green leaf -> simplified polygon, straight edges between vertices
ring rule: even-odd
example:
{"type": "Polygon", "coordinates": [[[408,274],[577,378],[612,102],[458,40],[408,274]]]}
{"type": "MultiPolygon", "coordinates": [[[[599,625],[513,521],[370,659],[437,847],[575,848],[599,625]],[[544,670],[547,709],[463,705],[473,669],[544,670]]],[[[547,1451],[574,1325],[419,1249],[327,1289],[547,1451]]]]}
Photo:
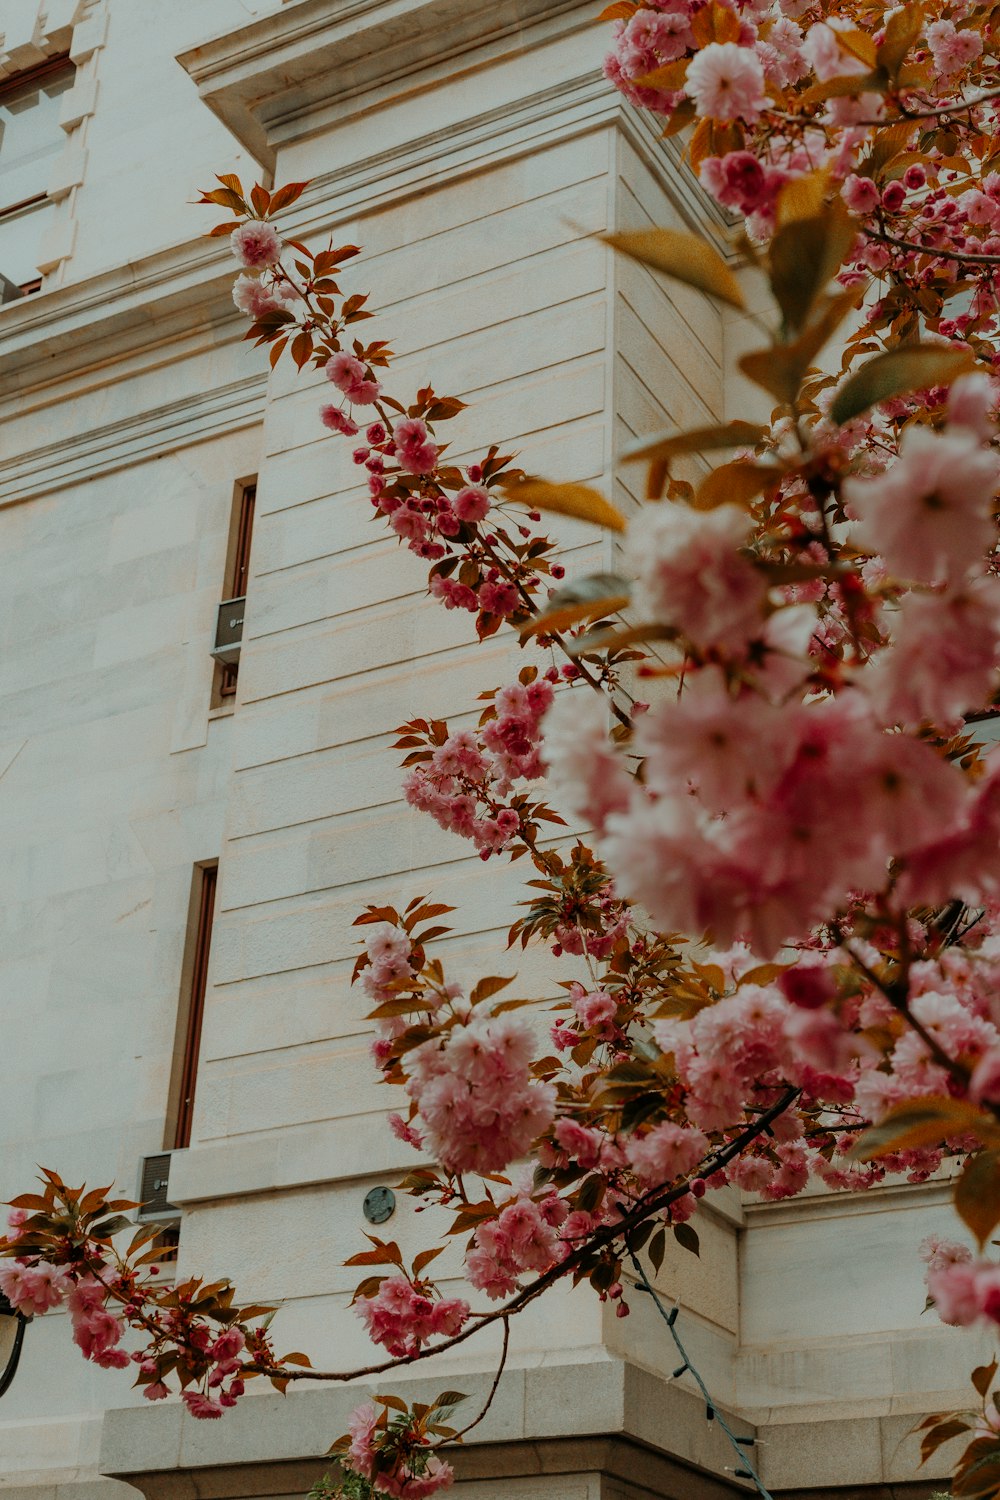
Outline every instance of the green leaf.
{"type": "Polygon", "coordinates": [[[739,366],[748,377],[781,401],[791,403],[796,399],[804,377],[813,364],[817,355],[844,319],[861,302],[867,285],[860,284],[829,298],[814,321],[808,324],[793,342],[749,353],[740,359],[739,366]]]}
{"type": "Polygon", "coordinates": [[[577,657],[594,652],[618,651],[638,643],[676,640],[680,633],[678,629],[655,622],[644,622],[619,629],[597,629],[566,643],[566,648],[571,656],[577,657]]]}
{"type": "Polygon", "coordinates": [[[650,229],[607,234],[600,237],[615,249],[642,264],[671,276],[741,310],[745,307],[744,297],[736,277],[719,252],[705,240],[692,234],[664,228],[650,229]]]}
{"type": "Polygon", "coordinates": [[[877,66],[894,80],[908,53],[921,34],[924,21],[924,15],[920,4],[911,0],[894,12],[886,24],[883,41],[876,49],[877,66]]]}
{"type": "Polygon", "coordinates": [[[271,195],[269,212],[273,215],[297,200],[297,199],[308,185],[308,181],[287,183],[271,195]]]}
{"type": "Polygon", "coordinates": [[[133,1221],[121,1215],[116,1215],[91,1224],[88,1231],[95,1239],[105,1239],[115,1235],[125,1229],[134,1227],[133,1221]]]}
{"type": "Polygon", "coordinates": [[[778,192],[775,211],[777,228],[782,228],[791,223],[815,217],[823,213],[826,197],[830,189],[830,173],[828,168],[818,168],[799,177],[790,179],[778,192]]]}
{"type": "Polygon", "coordinates": [[[881,91],[887,80],[879,70],[867,73],[847,75],[842,75],[813,85],[800,96],[797,102],[802,106],[808,106],[836,97],[852,97],[871,91],[881,91]]]}
{"type": "Polygon", "coordinates": [[[531,509],[543,510],[563,514],[621,532],[626,531],[626,522],[621,513],[599,493],[582,484],[553,484],[539,479],[530,478],[505,486],[504,493],[508,499],[531,509]]]}
{"type": "Polygon", "coordinates": [[[963,1221],[976,1237],[981,1249],[1000,1221],[1000,1156],[995,1150],[981,1151],[968,1159],[956,1186],[955,1197],[956,1210],[963,1221]]]}
{"type": "Polygon", "coordinates": [[[993,1145],[1000,1144],[1000,1130],[991,1118],[970,1104],[944,1096],[909,1100],[891,1109],[880,1123],[867,1130],[856,1143],[849,1154],[863,1160],[870,1160],[886,1154],[940,1143],[950,1137],[970,1134],[993,1145]]]}
{"type": "Polygon", "coordinates": [[[576,1199],[579,1209],[588,1213],[593,1213],[601,1202],[604,1196],[606,1184],[604,1178],[598,1174],[592,1174],[584,1180],[577,1192],[576,1199]]]}
{"type": "Polygon", "coordinates": [[[490,976],[480,979],[473,989],[470,996],[470,1003],[474,1005],[478,1004],[504,989],[513,981],[516,976],[490,976]]]}
{"type": "Polygon", "coordinates": [[[842,424],[887,399],[931,386],[949,383],[975,366],[972,352],[934,345],[910,345],[878,355],[864,365],[841,386],[834,399],[830,413],[833,420],[842,424]]]}
{"type": "Polygon", "coordinates": [[[409,1409],[405,1401],[398,1396],[391,1394],[375,1393],[374,1400],[389,1409],[394,1410],[403,1415],[408,1415],[409,1409]]]}
{"type": "Polygon", "coordinates": [[[430,1411],[441,1411],[447,1408],[452,1408],[456,1407],[468,1399],[467,1394],[452,1390],[446,1390],[437,1396],[431,1406],[430,1411]]]}
{"type": "Polygon", "coordinates": [[[709,510],[726,503],[745,505],[764,489],[780,480],[784,471],[775,464],[761,464],[745,461],[735,461],[715,469],[702,480],[692,503],[694,510],[709,510]]]}
{"type": "Polygon", "coordinates": [[[792,220],[777,230],[772,240],[769,255],[769,276],[773,292],[787,324],[797,330],[804,327],[818,299],[841,266],[857,235],[857,228],[840,199],[814,216],[792,220]]]}
{"type": "Polygon", "coordinates": [[[760,424],[739,420],[722,425],[712,425],[686,431],[641,439],[621,454],[622,461],[629,462],[644,460],[669,460],[678,455],[754,445],[762,439],[768,429],[760,424]]]}
{"type": "Polygon", "coordinates": [[[640,86],[672,91],[682,89],[685,82],[690,58],[682,57],[655,69],[635,81],[640,86]]]}
{"type": "Polygon", "coordinates": [[[439,1255],[443,1252],[445,1246],[437,1246],[421,1252],[414,1257],[413,1264],[413,1274],[417,1276],[439,1255]]]}
{"type": "Polygon", "coordinates": [[[603,573],[583,577],[556,591],[550,598],[544,610],[525,624],[520,631],[521,638],[525,639],[541,633],[550,633],[568,628],[582,621],[606,614],[613,614],[625,608],[629,602],[628,582],[617,575],[603,573]]]}
{"type": "Polygon", "coordinates": [[[700,1241],[696,1230],[688,1223],[673,1224],[673,1233],[676,1240],[682,1247],[700,1258],[700,1241]]]}
{"type": "Polygon", "coordinates": [[[937,1422],[923,1437],[921,1443],[921,1464],[926,1463],[939,1447],[970,1430],[968,1423],[958,1418],[937,1422]]]}

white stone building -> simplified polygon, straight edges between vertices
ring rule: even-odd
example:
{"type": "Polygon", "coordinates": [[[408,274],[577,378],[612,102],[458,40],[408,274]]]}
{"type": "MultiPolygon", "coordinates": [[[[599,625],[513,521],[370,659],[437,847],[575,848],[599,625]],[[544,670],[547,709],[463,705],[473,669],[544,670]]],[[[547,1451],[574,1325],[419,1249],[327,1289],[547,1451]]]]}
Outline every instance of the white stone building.
{"type": "MultiPolygon", "coordinates": [[[[656,222],[699,228],[711,214],[669,145],[603,82],[593,0],[0,0],[0,397],[0,920],[0,1197],[24,1190],[39,1163],[134,1194],[141,1160],[173,1148],[168,1197],[181,1208],[180,1267],[233,1277],[247,1298],[282,1301],[280,1345],[306,1348],[320,1367],[360,1362],[367,1346],[348,1302],[365,1195],[412,1161],[383,1125],[387,1103],[367,1063],[363,1006],[347,987],[361,905],[431,891],[459,907],[449,963],[496,970],[519,873],[480,864],[399,801],[391,729],[414,713],[463,714],[519,660],[509,640],[471,644],[466,622],[425,603],[421,567],[370,520],[347,453],[318,426],[319,382],[281,367],[272,377],[230,302],[234,265],[193,199],[218,171],[312,182],[288,218],[296,236],[364,245],[349,274],[380,314],[372,329],[399,350],[395,389],[426,381],[471,403],[454,426],[457,451],[512,444],[532,470],[625,489],[611,459],[628,435],[735,414],[723,375],[749,333],[699,296],[616,261],[590,232],[656,222]],[[211,658],[219,600],[242,592],[239,520],[245,494],[256,493],[242,652],[236,685],[211,658]],[[207,953],[203,1027],[188,1025],[207,953]]],[[[664,1290],[683,1299],[685,1333],[716,1401],[751,1436],[767,1488],[780,1497],[925,1496],[908,1431],[917,1415],[961,1399],[974,1350],[966,1337],[925,1318],[915,1240],[950,1223],[945,1187],[878,1189],[859,1203],[819,1194],[778,1207],[736,1203],[705,1215],[700,1261],[679,1252],[663,1267],[664,1290]]],[[[586,1289],[550,1297],[522,1322],[497,1404],[456,1467],[467,1500],[595,1500],[599,1496],[715,1500],[748,1489],[688,1378],[667,1382],[676,1360],[649,1306],[618,1323],[586,1289]]],[[[84,1364],[58,1314],[29,1326],[19,1373],[0,1404],[0,1494],[18,1500],[300,1496],[318,1476],[359,1390],[255,1391],[221,1424],[193,1422],[176,1402],[148,1406],[122,1376],[84,1364]]],[[[496,1350],[485,1341],[395,1383],[398,1390],[487,1389],[496,1350]]],[[[570,571],[602,563],[606,540],[580,526],[564,527],[570,571]]],[[[418,1240],[404,1199],[391,1226],[405,1245],[418,1240]]]]}

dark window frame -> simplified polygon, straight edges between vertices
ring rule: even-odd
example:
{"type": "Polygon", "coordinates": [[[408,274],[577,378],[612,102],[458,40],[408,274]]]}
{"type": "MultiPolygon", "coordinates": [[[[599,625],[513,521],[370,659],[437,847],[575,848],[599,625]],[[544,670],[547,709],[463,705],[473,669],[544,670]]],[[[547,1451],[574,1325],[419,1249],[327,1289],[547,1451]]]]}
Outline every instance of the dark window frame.
{"type": "MultiPolygon", "coordinates": [[[[25,86],[39,81],[51,74],[69,67],[74,67],[68,51],[48,59],[44,62],[0,82],[0,104],[5,96],[25,86]]],[[[48,191],[42,191],[16,202],[0,206],[0,227],[5,218],[47,201],[49,197],[48,191]]],[[[19,285],[23,296],[33,295],[41,290],[43,278],[38,275],[19,285]]]]}
{"type": "MultiPolygon", "coordinates": [[[[224,599],[245,597],[248,583],[257,487],[257,481],[255,477],[238,483],[234,501],[224,599]]],[[[233,697],[236,692],[238,676],[238,663],[219,665],[216,692],[219,701],[233,697]]]]}
{"type": "Polygon", "coordinates": [[[165,1150],[185,1149],[190,1143],[202,1034],[217,890],[218,862],[214,861],[197,865],[194,872],[189,913],[188,937],[182,974],[181,995],[165,1144],[165,1150]]]}

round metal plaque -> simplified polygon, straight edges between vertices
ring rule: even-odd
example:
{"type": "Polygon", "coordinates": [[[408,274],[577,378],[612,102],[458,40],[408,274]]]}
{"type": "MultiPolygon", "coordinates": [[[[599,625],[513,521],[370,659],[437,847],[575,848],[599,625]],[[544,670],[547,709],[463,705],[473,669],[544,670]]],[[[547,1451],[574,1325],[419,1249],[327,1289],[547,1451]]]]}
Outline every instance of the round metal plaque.
{"type": "Polygon", "coordinates": [[[368,1192],[364,1200],[363,1207],[364,1216],[369,1223],[378,1225],[387,1221],[395,1211],[396,1202],[394,1192],[386,1187],[377,1187],[368,1192]]]}

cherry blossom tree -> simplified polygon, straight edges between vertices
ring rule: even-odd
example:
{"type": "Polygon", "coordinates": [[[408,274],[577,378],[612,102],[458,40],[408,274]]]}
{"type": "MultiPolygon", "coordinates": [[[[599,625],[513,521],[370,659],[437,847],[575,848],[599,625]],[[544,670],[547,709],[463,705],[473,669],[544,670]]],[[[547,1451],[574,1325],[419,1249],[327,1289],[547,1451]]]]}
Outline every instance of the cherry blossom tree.
{"type": "MultiPolygon", "coordinates": [[[[562,967],[557,997],[499,998],[512,980],[486,975],[468,990],[449,978],[434,946],[452,909],[428,896],[364,910],[355,980],[372,1004],[374,1069],[404,1102],[391,1127],[422,1156],[402,1187],[450,1215],[471,1297],[446,1295],[429,1270],[445,1243],[430,1243],[407,1265],[397,1245],[370,1235],[353,1307],[385,1357],[363,1370],[316,1371],[304,1355],[275,1353],[268,1308],[240,1306],[229,1283],[158,1283],[147,1229],[123,1246],[128,1205],[45,1174],[41,1192],[14,1199],[0,1287],[15,1306],[35,1315],[66,1301],[85,1358],[134,1372],[152,1401],[176,1385],[194,1417],[219,1418],[255,1376],[276,1384],[375,1375],[455,1346],[489,1325],[508,1322],[559,1281],[587,1282],[625,1318],[630,1290],[660,1268],[668,1234],[695,1250],[698,1201],[727,1185],[779,1201],[817,1180],[829,1190],[862,1191],[893,1173],[920,1183],[954,1157],[957,1209],[980,1253],[932,1238],[921,1247],[930,1299],[948,1324],[1000,1326],[1000,1266],[984,1248],[1000,1222],[1000,769],[988,728],[1000,705],[1000,582],[997,577],[1000,211],[1000,67],[994,8],[959,0],[886,8],[860,0],[615,0],[605,74],[630,102],[684,137],[689,169],[739,226],[719,244],[663,228],[606,235],[617,251],[741,310],[748,276],[768,287],[760,346],[738,361],[772,415],[645,437],[621,461],[645,465],[647,502],[629,519],[590,487],[527,475],[488,441],[470,464],[452,460],[444,434],[463,403],[425,387],[408,401],[388,392],[391,351],[358,335],[368,299],[340,286],[356,246],[309,249],[274,223],[305,185],[269,191],[226,175],[203,199],[232,213],[220,226],[242,270],[232,293],[256,344],[330,378],[318,421],[349,442],[374,518],[428,564],[431,599],[472,616],[479,639],[513,627],[527,654],[517,680],[487,691],[476,729],[416,717],[399,729],[406,801],[491,859],[522,861],[528,898],[509,943],[546,945],[562,967]],[[569,514],[621,534],[621,572],[566,580],[541,513],[569,514]]],[[[456,1391],[422,1407],[388,1394],[358,1409],[343,1440],[337,1493],[420,1497],[448,1484],[456,1391]]],[[[1000,1421],[994,1365],[974,1371],[975,1411],[927,1418],[923,1450],[966,1434],[953,1494],[1000,1497],[1000,1421]]]]}

